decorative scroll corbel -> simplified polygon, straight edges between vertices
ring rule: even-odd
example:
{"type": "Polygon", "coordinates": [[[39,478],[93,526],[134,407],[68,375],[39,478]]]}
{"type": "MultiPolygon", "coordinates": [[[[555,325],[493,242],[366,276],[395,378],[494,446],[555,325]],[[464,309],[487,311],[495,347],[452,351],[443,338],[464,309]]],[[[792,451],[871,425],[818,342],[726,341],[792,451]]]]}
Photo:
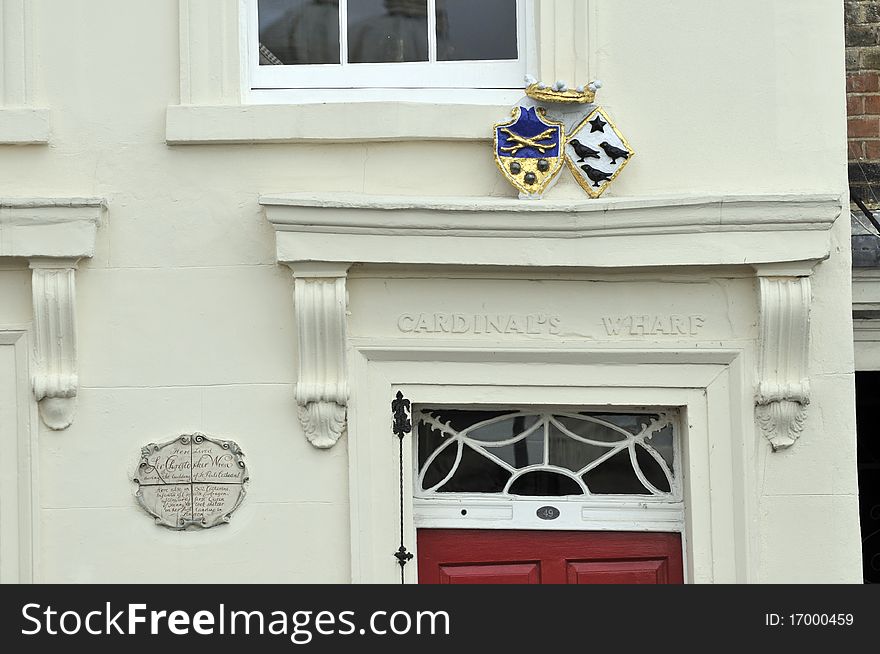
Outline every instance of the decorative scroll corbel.
{"type": "Polygon", "coordinates": [[[806,418],[806,408],[810,400],[808,373],[811,287],[809,273],[799,276],[784,275],[772,276],[759,269],[760,314],[761,330],[759,381],[756,397],[756,420],[765,436],[770,442],[774,451],[788,448],[799,438],[806,418]]]}
{"type": "Polygon", "coordinates": [[[77,366],[77,345],[75,299],[75,272],[78,259],[60,259],[34,258],[29,261],[32,272],[32,288],[35,343],[36,370],[32,380],[34,392],[43,422],[53,430],[63,430],[71,425],[75,414],[78,383],[77,366]]]}
{"type": "Polygon", "coordinates": [[[295,392],[299,417],[306,437],[314,446],[323,449],[332,447],[346,430],[346,410],[349,391],[345,358],[346,332],[346,291],[345,282],[348,265],[309,263],[289,264],[294,274],[294,308],[299,348],[298,376],[295,392]]]}

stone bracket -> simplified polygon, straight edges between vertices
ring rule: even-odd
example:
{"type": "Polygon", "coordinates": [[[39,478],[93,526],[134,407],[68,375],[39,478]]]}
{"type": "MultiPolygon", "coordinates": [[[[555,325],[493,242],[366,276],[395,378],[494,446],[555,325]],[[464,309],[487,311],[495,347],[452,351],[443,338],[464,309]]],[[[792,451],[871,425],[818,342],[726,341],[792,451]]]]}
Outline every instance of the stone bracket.
{"type": "Polygon", "coordinates": [[[78,384],[75,297],[75,270],[80,259],[94,257],[98,227],[105,220],[106,202],[100,198],[75,197],[0,198],[0,260],[7,258],[28,259],[32,273],[32,287],[34,350],[34,372],[31,379],[34,393],[43,422],[52,429],[61,430],[70,426],[74,417],[78,384]]]}
{"type": "Polygon", "coordinates": [[[811,287],[810,276],[813,263],[805,268],[764,266],[757,267],[760,299],[760,331],[759,379],[756,396],[756,420],[765,437],[769,440],[774,451],[785,449],[793,445],[799,437],[806,419],[806,408],[810,401],[810,392],[808,366],[810,321],[811,287]]]}
{"type": "Polygon", "coordinates": [[[331,264],[308,262],[289,263],[294,275],[294,309],[299,349],[298,373],[295,394],[299,417],[306,437],[316,448],[331,448],[346,431],[346,414],[349,389],[345,357],[346,335],[346,279],[348,264],[331,264]]]}
{"type": "Polygon", "coordinates": [[[75,273],[78,259],[64,259],[32,258],[29,265],[32,270],[32,287],[36,366],[32,380],[34,395],[39,404],[40,414],[44,423],[53,430],[63,430],[71,425],[75,414],[78,383],[75,284],[75,273]]]}

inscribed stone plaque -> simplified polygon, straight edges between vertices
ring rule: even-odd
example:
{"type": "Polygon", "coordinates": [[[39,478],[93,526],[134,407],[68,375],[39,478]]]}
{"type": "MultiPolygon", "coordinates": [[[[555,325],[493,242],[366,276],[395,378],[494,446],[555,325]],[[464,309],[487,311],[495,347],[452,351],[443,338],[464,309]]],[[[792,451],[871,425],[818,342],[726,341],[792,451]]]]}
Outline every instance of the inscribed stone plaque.
{"type": "Polygon", "coordinates": [[[183,435],[162,444],[151,443],[142,448],[137,474],[134,480],[138,485],[136,496],[141,506],[161,525],[180,530],[191,526],[209,528],[229,521],[232,513],[243,500],[248,475],[241,450],[235,442],[213,439],[201,433],[183,435]]]}

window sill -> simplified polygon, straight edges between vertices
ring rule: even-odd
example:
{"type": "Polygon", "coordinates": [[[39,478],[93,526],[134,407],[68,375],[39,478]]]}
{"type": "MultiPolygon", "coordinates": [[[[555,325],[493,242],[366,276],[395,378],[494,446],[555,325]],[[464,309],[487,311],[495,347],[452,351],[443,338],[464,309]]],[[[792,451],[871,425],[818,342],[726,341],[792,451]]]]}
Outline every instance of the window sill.
{"type": "Polygon", "coordinates": [[[206,144],[403,141],[439,140],[465,141],[488,140],[492,139],[492,125],[510,112],[510,104],[437,104],[413,102],[384,102],[332,102],[285,105],[260,104],[248,105],[174,105],[167,108],[166,141],[169,145],[206,144]]]}
{"type": "Polygon", "coordinates": [[[48,109],[26,108],[0,108],[0,144],[24,145],[33,144],[48,144],[50,135],[49,114],[48,109]]]}

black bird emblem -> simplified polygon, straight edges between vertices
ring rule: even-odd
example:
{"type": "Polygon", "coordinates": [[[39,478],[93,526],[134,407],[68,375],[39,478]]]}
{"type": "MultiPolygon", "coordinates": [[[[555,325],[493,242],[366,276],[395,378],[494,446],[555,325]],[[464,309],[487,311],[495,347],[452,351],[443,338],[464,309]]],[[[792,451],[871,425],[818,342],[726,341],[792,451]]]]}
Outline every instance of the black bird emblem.
{"type": "Polygon", "coordinates": [[[625,160],[630,156],[630,153],[626,150],[621,149],[611,145],[604,140],[600,145],[600,146],[612,161],[612,164],[615,164],[617,159],[621,158],[625,160]]]}
{"type": "Polygon", "coordinates": [[[584,170],[589,179],[594,182],[594,187],[600,187],[600,182],[611,179],[612,174],[594,168],[588,164],[586,164],[579,167],[584,170]]]}
{"type": "Polygon", "coordinates": [[[577,162],[582,162],[588,158],[595,158],[600,159],[599,151],[586,146],[576,139],[571,139],[570,144],[579,158],[577,162]]]}

